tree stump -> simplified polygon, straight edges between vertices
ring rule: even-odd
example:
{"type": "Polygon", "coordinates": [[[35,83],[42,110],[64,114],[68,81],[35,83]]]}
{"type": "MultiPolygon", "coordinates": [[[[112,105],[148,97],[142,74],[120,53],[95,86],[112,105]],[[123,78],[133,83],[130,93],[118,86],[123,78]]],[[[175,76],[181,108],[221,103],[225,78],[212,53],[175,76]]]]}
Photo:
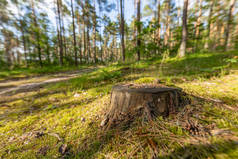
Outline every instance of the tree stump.
{"type": "Polygon", "coordinates": [[[152,119],[158,116],[162,116],[166,117],[170,114],[175,113],[178,109],[180,107],[184,106],[186,103],[184,99],[184,94],[181,90],[177,88],[161,87],[157,87],[145,85],[140,86],[132,85],[117,85],[112,88],[111,96],[110,105],[106,115],[101,124],[102,127],[107,128],[118,125],[118,124],[132,121],[139,116],[143,116],[147,121],[152,119]]]}

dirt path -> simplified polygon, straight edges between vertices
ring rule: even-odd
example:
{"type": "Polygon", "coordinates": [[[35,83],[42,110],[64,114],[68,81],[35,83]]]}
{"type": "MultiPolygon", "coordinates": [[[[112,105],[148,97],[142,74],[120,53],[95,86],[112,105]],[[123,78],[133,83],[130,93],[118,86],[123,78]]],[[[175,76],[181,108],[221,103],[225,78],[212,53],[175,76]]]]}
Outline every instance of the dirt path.
{"type": "Polygon", "coordinates": [[[15,81],[9,81],[0,82],[0,97],[3,96],[10,96],[17,93],[32,91],[37,90],[48,84],[60,82],[69,80],[70,79],[74,78],[82,74],[91,72],[95,70],[95,68],[90,68],[86,69],[82,69],[77,71],[71,72],[67,72],[50,75],[47,75],[39,77],[34,77],[32,78],[15,81]]]}

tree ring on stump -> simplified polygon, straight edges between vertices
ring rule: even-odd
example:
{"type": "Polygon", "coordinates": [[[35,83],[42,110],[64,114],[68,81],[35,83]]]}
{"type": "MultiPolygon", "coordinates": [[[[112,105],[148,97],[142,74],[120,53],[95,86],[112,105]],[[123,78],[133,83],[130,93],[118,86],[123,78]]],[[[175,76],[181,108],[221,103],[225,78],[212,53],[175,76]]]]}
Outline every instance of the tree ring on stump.
{"type": "Polygon", "coordinates": [[[109,128],[117,125],[121,123],[129,122],[139,116],[143,116],[147,120],[151,120],[158,116],[163,116],[165,117],[176,112],[177,112],[178,108],[186,105],[188,100],[185,100],[185,93],[182,92],[182,89],[176,88],[172,88],[164,86],[140,85],[128,84],[130,85],[117,85],[112,88],[110,103],[110,105],[106,115],[100,125],[105,128],[109,128]]]}

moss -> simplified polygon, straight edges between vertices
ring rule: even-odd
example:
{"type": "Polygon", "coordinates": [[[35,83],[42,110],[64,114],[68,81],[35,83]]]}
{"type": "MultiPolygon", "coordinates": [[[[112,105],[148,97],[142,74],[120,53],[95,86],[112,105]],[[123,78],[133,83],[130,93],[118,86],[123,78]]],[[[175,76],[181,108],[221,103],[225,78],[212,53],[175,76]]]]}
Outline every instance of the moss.
{"type": "Polygon", "coordinates": [[[135,83],[141,84],[146,83],[150,83],[155,82],[156,78],[154,77],[143,77],[141,78],[140,78],[136,80],[135,79],[135,83]]]}
{"type": "MultiPolygon", "coordinates": [[[[230,60],[236,53],[206,53],[192,54],[182,59],[170,58],[166,59],[162,67],[162,74],[159,69],[161,58],[146,60],[138,63],[120,64],[113,64],[107,67],[97,69],[90,73],[84,74],[78,77],[65,82],[61,82],[45,86],[38,92],[27,92],[19,99],[12,98],[12,100],[3,104],[0,108],[0,157],[5,158],[59,158],[63,156],[59,151],[59,147],[63,144],[67,144],[68,154],[63,157],[68,158],[105,158],[109,156],[113,158],[145,158],[152,157],[155,152],[159,158],[237,158],[238,153],[237,148],[237,141],[238,133],[237,129],[238,121],[238,115],[236,110],[236,104],[238,100],[238,75],[236,69],[238,65],[230,60]],[[226,129],[231,131],[232,135],[208,136],[210,135],[198,136],[191,135],[180,122],[186,123],[186,120],[177,115],[171,116],[165,119],[161,117],[152,122],[146,122],[142,119],[137,119],[129,126],[125,128],[115,128],[115,130],[103,131],[100,127],[100,123],[107,107],[110,101],[110,91],[113,85],[123,82],[144,83],[152,83],[156,78],[167,84],[182,88],[192,96],[192,104],[186,108],[192,111],[191,120],[198,122],[202,127],[206,127],[212,126],[217,129],[226,129]],[[42,131],[44,135],[40,137],[35,137],[29,134],[42,131]]],[[[1,72],[7,76],[29,76],[31,71],[21,70],[23,71],[1,72]]],[[[45,73],[54,72],[62,68],[55,68],[55,70],[43,70],[37,73],[45,73]]],[[[180,116],[184,117],[183,110],[182,108],[180,116]]]]}

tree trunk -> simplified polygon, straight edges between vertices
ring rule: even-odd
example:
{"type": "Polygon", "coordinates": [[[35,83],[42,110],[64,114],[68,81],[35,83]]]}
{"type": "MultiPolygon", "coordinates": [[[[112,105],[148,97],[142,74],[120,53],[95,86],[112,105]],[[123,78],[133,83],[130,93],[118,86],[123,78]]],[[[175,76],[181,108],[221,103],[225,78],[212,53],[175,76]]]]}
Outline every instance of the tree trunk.
{"type": "Polygon", "coordinates": [[[158,25],[157,34],[157,43],[160,48],[160,28],[161,30],[160,21],[160,11],[161,9],[160,0],[158,2],[157,15],[157,21],[158,25]]]}
{"type": "Polygon", "coordinates": [[[203,0],[199,0],[199,11],[196,23],[196,28],[195,26],[196,30],[195,35],[196,39],[195,50],[199,49],[198,48],[198,45],[200,33],[200,26],[201,22],[202,10],[202,4],[203,0]]]}
{"type": "Polygon", "coordinates": [[[188,0],[184,0],[183,16],[183,20],[182,33],[182,40],[179,50],[178,57],[184,57],[186,52],[187,35],[187,12],[188,4],[188,0]]]}
{"type": "MultiPolygon", "coordinates": [[[[22,40],[24,53],[25,63],[28,68],[27,54],[26,51],[26,43],[25,34],[24,26],[23,23],[24,25],[23,21],[26,19],[23,18],[22,20],[18,19],[18,20],[20,24],[20,29],[22,36],[22,40]]],[[[22,15],[21,16],[19,9],[20,11],[19,6],[19,4],[17,0],[16,3],[18,12],[18,16],[21,17],[22,15]]]]}
{"type": "Polygon", "coordinates": [[[138,56],[137,60],[140,61],[141,57],[140,48],[141,50],[141,40],[140,36],[141,30],[141,24],[140,23],[141,15],[140,11],[141,13],[141,4],[140,0],[137,0],[137,56],[138,56]]]}
{"type": "Polygon", "coordinates": [[[73,31],[73,38],[74,52],[75,62],[75,66],[79,65],[78,64],[77,51],[76,44],[76,40],[75,25],[75,19],[74,10],[73,1],[71,0],[71,7],[72,17],[73,31]]]}
{"type": "Polygon", "coordinates": [[[80,63],[82,63],[82,39],[83,35],[82,37],[81,32],[80,18],[80,15],[78,12],[77,17],[78,31],[79,35],[78,33],[78,37],[79,41],[78,39],[79,44],[79,48],[80,58],[80,63]]]}
{"type": "Polygon", "coordinates": [[[62,43],[63,47],[62,45],[63,49],[63,56],[66,57],[67,57],[67,45],[65,31],[64,22],[64,18],[62,14],[62,43]]]}
{"type": "Polygon", "coordinates": [[[113,63],[114,59],[115,45],[115,35],[112,35],[112,39],[111,48],[111,55],[110,59],[113,63]]]}
{"type": "MultiPolygon", "coordinates": [[[[39,63],[41,67],[43,66],[41,57],[41,53],[40,40],[39,30],[36,31],[38,32],[35,32],[36,39],[37,43],[37,47],[38,53],[39,63]]],[[[31,0],[32,14],[34,23],[34,27],[38,28],[39,29],[36,17],[34,5],[34,1],[32,0],[31,0]]]]}
{"type": "Polygon", "coordinates": [[[82,34],[80,38],[79,36],[79,46],[80,58],[80,62],[82,65],[82,58],[83,60],[82,53],[82,34]]]}
{"type": "Polygon", "coordinates": [[[187,101],[186,102],[180,89],[164,87],[147,86],[125,85],[118,85],[113,87],[111,95],[110,105],[104,119],[101,123],[101,126],[107,129],[116,126],[120,124],[128,124],[138,117],[142,116],[145,120],[149,121],[153,119],[158,116],[162,116],[166,117],[170,114],[175,113],[178,109],[180,107],[185,105],[187,101]]]}
{"type": "Polygon", "coordinates": [[[90,42],[89,29],[89,21],[87,21],[86,31],[87,33],[87,53],[88,59],[88,63],[90,63],[91,57],[91,49],[90,51],[91,47],[90,42]]]}
{"type": "Polygon", "coordinates": [[[60,55],[60,64],[62,67],[63,63],[63,44],[62,33],[61,18],[60,7],[59,0],[57,0],[57,6],[58,16],[59,30],[59,41],[60,55]]]}
{"type": "Polygon", "coordinates": [[[84,47],[83,51],[85,63],[86,61],[87,63],[86,59],[87,61],[86,54],[87,47],[86,40],[86,34],[85,30],[86,28],[84,14],[83,16],[83,41],[84,47]]]}
{"type": "Polygon", "coordinates": [[[124,0],[120,0],[120,7],[121,15],[120,13],[121,17],[121,24],[120,28],[121,32],[121,43],[122,57],[124,63],[125,61],[125,55],[126,57],[125,53],[125,49],[124,36],[124,22],[125,24],[124,19],[124,0]]]}
{"type": "Polygon", "coordinates": [[[96,54],[97,56],[96,45],[96,32],[97,20],[96,22],[97,18],[96,15],[97,17],[96,12],[96,4],[95,0],[94,1],[94,8],[93,23],[93,35],[94,33],[93,40],[93,44],[94,58],[94,63],[98,62],[97,61],[97,57],[96,54]]]}
{"type": "MultiPolygon", "coordinates": [[[[181,9],[180,5],[179,5],[177,11],[177,18],[178,16],[177,23],[178,28],[180,25],[180,19],[181,13],[181,9]]],[[[180,3],[180,0],[175,1],[179,4],[180,3]]]]}
{"type": "MultiPolygon", "coordinates": [[[[57,34],[57,45],[55,47],[55,56],[58,57],[60,44],[59,31],[58,24],[57,20],[58,22],[57,13],[55,17],[55,22],[57,34]]],[[[56,0],[54,0],[54,11],[57,12],[57,4],[56,0]]]]}
{"type": "Polygon", "coordinates": [[[65,27],[64,22],[64,12],[63,7],[62,0],[59,0],[59,6],[61,17],[61,19],[60,23],[62,30],[61,29],[62,34],[61,32],[62,39],[62,43],[63,57],[67,57],[67,45],[65,32],[65,28],[64,25],[65,27]]]}
{"type": "Polygon", "coordinates": [[[9,68],[12,64],[12,60],[10,51],[10,47],[11,43],[10,39],[6,39],[6,36],[4,40],[5,41],[4,44],[5,51],[7,63],[7,64],[9,68]]]}
{"type": "Polygon", "coordinates": [[[169,44],[170,34],[170,12],[171,4],[171,0],[167,0],[167,10],[166,21],[165,28],[166,26],[165,37],[164,44],[166,48],[167,48],[169,44]]]}
{"type": "Polygon", "coordinates": [[[33,62],[32,61],[31,50],[31,46],[30,42],[29,37],[26,37],[26,46],[29,57],[29,63],[33,62]]]}
{"type": "Polygon", "coordinates": [[[58,24],[56,24],[57,29],[56,27],[57,31],[57,44],[56,53],[56,57],[59,57],[60,43],[61,43],[60,38],[60,34],[58,26],[58,24]]]}
{"type": "Polygon", "coordinates": [[[207,32],[207,36],[205,42],[205,46],[204,47],[205,49],[209,49],[210,37],[211,24],[211,20],[213,13],[213,9],[215,2],[215,0],[212,0],[211,2],[209,15],[208,18],[207,32]]]}
{"type": "MultiPolygon", "coordinates": [[[[99,35],[100,39],[100,48],[101,58],[101,62],[103,62],[103,51],[102,40],[102,36],[101,38],[102,34],[100,34],[100,37],[99,35]]],[[[101,26],[100,28],[100,33],[101,33],[101,26]]]]}
{"type": "Polygon", "coordinates": [[[199,31],[201,31],[199,29],[201,21],[202,11],[202,4],[203,0],[199,0],[199,11],[196,23],[196,35],[195,33],[197,39],[200,33],[199,31]]]}
{"type": "MultiPolygon", "coordinates": [[[[99,40],[100,50],[100,54],[101,62],[103,62],[103,53],[102,38],[102,32],[101,21],[99,27],[100,27],[99,30],[100,34],[99,35],[99,40]]],[[[101,17],[102,7],[101,1],[98,1],[99,9],[99,17],[101,17]]]]}
{"type": "Polygon", "coordinates": [[[51,63],[50,54],[50,49],[49,42],[49,38],[47,36],[47,40],[46,43],[47,41],[46,46],[46,50],[48,63],[49,65],[51,63]]]}
{"type": "Polygon", "coordinates": [[[104,52],[104,59],[106,62],[108,55],[107,56],[108,53],[107,47],[108,43],[108,39],[109,40],[108,36],[105,35],[104,38],[104,50],[103,48],[104,52]]]}
{"type": "Polygon", "coordinates": [[[233,20],[232,18],[232,14],[234,11],[235,4],[236,0],[231,0],[230,3],[229,11],[228,16],[227,25],[225,33],[225,38],[224,51],[227,51],[228,49],[228,44],[229,44],[228,42],[230,34],[230,28],[233,20]]]}
{"type": "MultiPolygon", "coordinates": [[[[157,18],[156,20],[157,15],[156,10],[152,11],[154,12],[154,16],[152,20],[154,24],[155,23],[156,23],[157,18]]],[[[154,30],[153,33],[153,38],[152,39],[155,44],[156,42],[156,30],[154,30]]],[[[157,4],[157,0],[154,0],[155,6],[157,4]]],[[[153,27],[151,23],[150,27],[152,28],[153,27]]],[[[156,52],[158,50],[155,50],[155,54],[156,52]]]]}
{"type": "MultiPolygon", "coordinates": [[[[21,53],[18,51],[16,51],[17,55],[17,64],[20,65],[21,63],[21,53]]],[[[19,45],[18,44],[18,46],[19,46],[19,45]]]]}
{"type": "Polygon", "coordinates": [[[24,29],[21,21],[21,27],[22,37],[23,47],[24,53],[25,63],[28,68],[27,54],[26,51],[26,45],[25,34],[24,29]]]}

